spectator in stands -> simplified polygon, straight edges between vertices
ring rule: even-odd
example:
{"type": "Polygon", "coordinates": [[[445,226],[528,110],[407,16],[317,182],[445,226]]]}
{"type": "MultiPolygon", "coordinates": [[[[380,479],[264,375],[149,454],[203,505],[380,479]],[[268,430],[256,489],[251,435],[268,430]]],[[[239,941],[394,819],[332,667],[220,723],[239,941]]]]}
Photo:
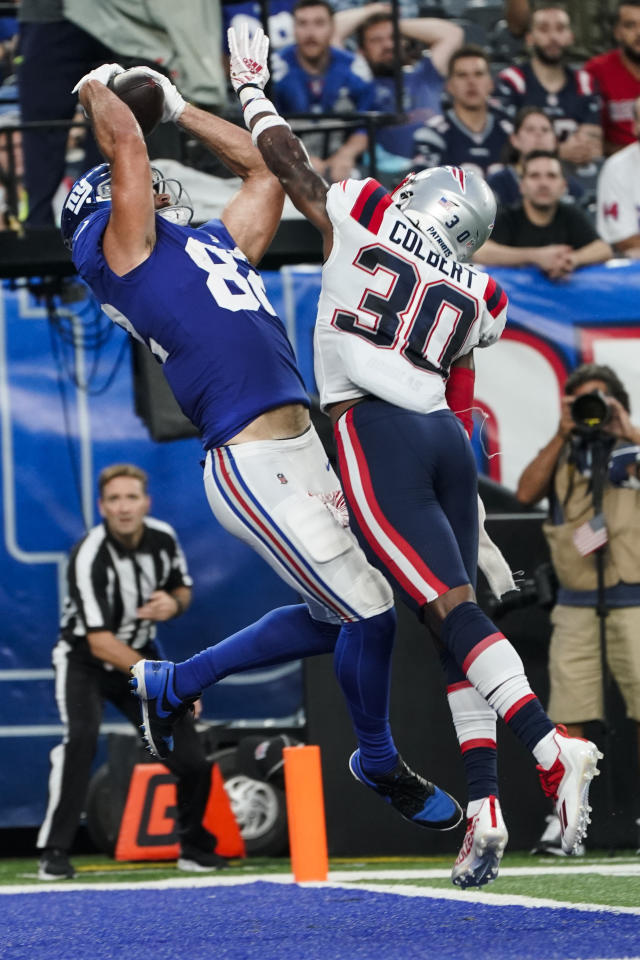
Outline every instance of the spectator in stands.
{"type": "MultiPolygon", "coordinates": [[[[565,7],[568,12],[575,41],[569,51],[572,61],[583,61],[608,49],[611,45],[611,27],[619,0],[566,0],[565,7]]],[[[530,23],[532,3],[528,0],[505,0],[505,15],[509,29],[514,36],[521,37],[527,32],[530,23]]]]}
{"type": "Polygon", "coordinates": [[[640,142],[640,97],[634,103],[634,123],[633,127],[636,138],[635,142],[622,149],[608,159],[602,168],[598,182],[597,209],[597,224],[599,233],[624,256],[640,260],[640,142]]]}
{"type": "MultiPolygon", "coordinates": [[[[268,14],[267,23],[270,42],[270,49],[272,53],[294,42],[293,19],[292,10],[296,0],[271,0],[268,4],[268,14]]],[[[257,27],[262,25],[260,3],[256,0],[230,0],[222,3],[223,31],[223,49],[226,54],[227,47],[226,40],[227,31],[231,26],[238,31],[246,22],[252,37],[257,27]]]]}
{"type": "MultiPolygon", "coordinates": [[[[332,6],[325,0],[298,0],[293,10],[295,43],[280,50],[272,59],[272,73],[274,81],[274,102],[282,114],[313,113],[321,116],[335,112],[367,111],[375,109],[375,89],[369,69],[363,61],[352,54],[331,45],[334,28],[334,16],[332,6]]],[[[343,134],[320,134],[305,135],[303,139],[315,168],[330,181],[338,181],[350,176],[359,156],[367,147],[367,136],[364,130],[357,130],[343,139],[343,134]],[[321,146],[326,137],[329,146],[321,146]]]]}
{"type": "Polygon", "coordinates": [[[0,83],[5,84],[13,78],[14,72],[14,59],[17,47],[18,31],[18,23],[15,17],[4,16],[0,18],[0,83]]]}
{"type": "Polygon", "coordinates": [[[442,116],[433,118],[415,132],[414,139],[414,168],[418,170],[445,164],[452,164],[475,170],[485,177],[501,164],[503,147],[513,128],[508,116],[501,110],[490,103],[490,96],[493,86],[488,55],[481,47],[466,44],[450,57],[446,88],[453,104],[442,116]]]}
{"type": "MultiPolygon", "coordinates": [[[[399,0],[398,6],[399,12],[400,19],[411,19],[420,17],[422,3],[421,0],[399,0]]],[[[362,0],[336,0],[333,7],[335,13],[350,12],[368,6],[373,5],[362,0]]],[[[338,35],[336,42],[341,41],[338,35]]],[[[442,8],[442,3],[438,4],[442,8]]]]}
{"type": "Polygon", "coordinates": [[[24,169],[21,130],[15,129],[20,123],[20,116],[15,108],[7,107],[0,111],[0,230],[21,230],[20,220],[26,216],[26,194],[23,181],[24,169]]]}
{"type": "MultiPolygon", "coordinates": [[[[64,0],[22,0],[19,10],[20,32],[20,61],[18,71],[18,90],[22,122],[71,120],[76,109],[77,97],[71,91],[77,81],[87,72],[97,65],[114,59],[114,54],[103,43],[69,21],[64,14],[64,0]]],[[[24,178],[28,201],[27,227],[54,227],[52,200],[64,176],[68,128],[46,128],[25,130],[23,134],[24,178]]],[[[85,143],[85,169],[102,161],[101,157],[92,135],[88,133],[85,143]]]]}
{"type": "MultiPolygon", "coordinates": [[[[606,549],[604,554],[607,652],[608,664],[623,697],[629,717],[636,721],[640,754],[640,504],[640,428],[630,421],[629,395],[615,372],[608,366],[586,364],[574,370],[565,383],[559,426],[549,442],[523,471],[517,487],[517,500],[529,505],[549,496],[549,520],[543,525],[559,587],[557,603],[551,615],[553,628],[549,657],[550,694],[549,713],[554,722],[564,722],[571,736],[584,737],[584,723],[603,719],[602,670],[597,602],[597,569],[594,552],[582,552],[594,543],[579,546],[573,536],[593,517],[592,464],[594,435],[581,432],[572,415],[572,404],[576,397],[599,390],[606,397],[611,417],[602,429],[606,460],[603,506],[606,549]]],[[[553,815],[537,847],[537,852],[560,852],[560,823],[553,815]]]]}
{"type": "Polygon", "coordinates": [[[521,182],[522,203],[517,207],[500,211],[491,237],[473,259],[479,263],[496,266],[536,266],[554,280],[567,276],[576,268],[605,261],[611,256],[611,247],[600,238],[585,213],[573,206],[560,202],[566,190],[566,182],[559,158],[553,152],[537,150],[524,158],[521,182]]]}
{"type": "Polygon", "coordinates": [[[604,153],[609,155],[634,141],[633,120],[633,105],[640,92],[640,0],[623,0],[618,6],[614,27],[614,37],[619,47],[591,59],[585,64],[585,68],[597,82],[602,100],[602,123],[604,134],[604,153]]]}
{"type": "MultiPolygon", "coordinates": [[[[504,167],[487,177],[487,181],[496,196],[499,206],[505,207],[515,205],[521,202],[520,181],[522,170],[522,159],[535,150],[557,151],[557,140],[551,120],[541,107],[533,106],[525,106],[519,110],[514,119],[514,130],[510,136],[507,151],[507,162],[504,167]]],[[[564,199],[579,199],[585,190],[579,180],[570,174],[567,178],[568,192],[564,199]]]]}
{"type": "Polygon", "coordinates": [[[124,65],[128,62],[138,64],[146,62],[170,76],[185,98],[209,110],[218,111],[226,104],[226,82],[221,51],[222,27],[220,0],[189,0],[185,3],[153,2],[146,0],[69,0],[63,0],[66,17],[78,26],[100,40],[117,53],[116,60],[124,65]]]}
{"type": "Polygon", "coordinates": [[[565,62],[567,51],[574,40],[568,15],[561,5],[547,1],[534,10],[526,36],[526,42],[530,52],[530,62],[504,69],[497,77],[496,91],[504,107],[512,116],[524,105],[540,106],[552,118],[559,143],[559,154],[562,159],[575,165],[585,165],[602,156],[602,131],[600,125],[601,102],[595,90],[592,78],[585,70],[570,68],[565,62]]]}
{"type": "Polygon", "coordinates": [[[349,9],[335,15],[335,38],[341,42],[355,32],[357,37],[359,51],[365,59],[373,75],[376,91],[375,109],[387,114],[401,112],[406,114],[405,122],[380,129],[376,138],[378,149],[376,159],[379,170],[397,174],[408,170],[413,153],[413,138],[415,131],[432,117],[442,113],[441,98],[450,57],[463,43],[464,31],[457,25],[447,20],[432,18],[400,19],[398,24],[402,48],[402,70],[403,100],[399,112],[396,100],[396,67],[393,20],[389,3],[371,3],[349,9]]]}

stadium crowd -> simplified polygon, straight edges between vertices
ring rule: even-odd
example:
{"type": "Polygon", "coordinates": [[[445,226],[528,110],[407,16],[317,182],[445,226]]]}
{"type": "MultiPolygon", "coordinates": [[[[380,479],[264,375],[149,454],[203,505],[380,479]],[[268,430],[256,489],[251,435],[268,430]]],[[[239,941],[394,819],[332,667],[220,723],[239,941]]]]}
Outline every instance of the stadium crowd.
{"type": "MultiPolygon", "coordinates": [[[[535,202],[545,223],[540,245],[567,244],[564,205],[580,207],[603,243],[597,247],[602,260],[611,255],[610,242],[623,254],[635,256],[632,198],[613,196],[611,170],[637,168],[637,123],[634,104],[640,93],[640,4],[636,0],[577,3],[519,0],[466,4],[451,0],[408,0],[400,3],[397,27],[390,4],[319,0],[277,0],[269,5],[272,94],[280,112],[293,119],[317,168],[329,182],[372,174],[390,188],[411,171],[448,162],[481,172],[489,181],[503,210],[522,203],[520,184],[527,152],[543,149],[557,154],[560,170],[560,215],[555,195],[535,202]],[[620,159],[600,177],[605,158],[624,150],[620,159]]],[[[72,88],[81,76],[101,62],[149,63],[167,73],[189,101],[239,121],[228,81],[228,60],[223,43],[226,27],[260,23],[260,8],[256,2],[197,3],[175,18],[165,5],[151,4],[152,20],[144,24],[134,5],[70,0],[21,0],[1,5],[0,14],[0,210],[2,228],[55,226],[63,196],[77,175],[100,158],[72,88]],[[43,123],[42,128],[20,130],[20,122],[43,123]]],[[[199,169],[203,158],[184,137],[180,140],[163,129],[150,137],[150,153],[199,169]]],[[[206,173],[226,174],[204,167],[206,173]]]]}

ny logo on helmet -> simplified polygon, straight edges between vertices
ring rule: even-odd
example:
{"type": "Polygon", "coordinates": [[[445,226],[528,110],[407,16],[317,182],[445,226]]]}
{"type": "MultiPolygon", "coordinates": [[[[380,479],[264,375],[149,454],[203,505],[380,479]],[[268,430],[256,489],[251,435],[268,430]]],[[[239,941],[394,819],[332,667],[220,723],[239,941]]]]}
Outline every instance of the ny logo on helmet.
{"type": "Polygon", "coordinates": [[[76,215],[79,211],[92,192],[92,186],[84,177],[77,181],[69,195],[66,202],[65,207],[70,210],[76,215]]]}

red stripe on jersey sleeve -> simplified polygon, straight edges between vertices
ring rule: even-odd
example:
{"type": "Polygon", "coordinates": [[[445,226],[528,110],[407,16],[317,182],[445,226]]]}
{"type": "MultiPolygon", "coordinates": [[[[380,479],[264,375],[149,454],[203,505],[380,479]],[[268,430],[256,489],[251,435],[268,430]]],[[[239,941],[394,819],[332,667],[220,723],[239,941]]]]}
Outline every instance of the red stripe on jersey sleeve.
{"type": "Polygon", "coordinates": [[[497,318],[501,311],[505,309],[508,303],[508,299],[506,294],[499,284],[490,276],[483,297],[487,305],[488,310],[493,317],[497,318]]]}
{"type": "Polygon", "coordinates": [[[391,197],[388,193],[377,204],[371,216],[368,228],[372,233],[377,234],[379,229],[385,212],[393,202],[391,197]]]}
{"type": "Polygon", "coordinates": [[[376,181],[372,179],[364,186],[360,193],[351,210],[351,216],[358,221],[370,196],[379,188],[380,184],[376,181]]]}

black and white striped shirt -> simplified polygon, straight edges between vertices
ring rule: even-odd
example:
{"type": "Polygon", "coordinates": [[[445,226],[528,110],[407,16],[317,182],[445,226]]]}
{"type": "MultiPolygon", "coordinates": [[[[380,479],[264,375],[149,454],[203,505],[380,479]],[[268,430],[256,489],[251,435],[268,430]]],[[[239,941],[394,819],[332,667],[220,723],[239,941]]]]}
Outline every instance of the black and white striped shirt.
{"type": "Polygon", "coordinates": [[[105,523],[95,526],[71,551],[67,573],[68,591],[61,620],[61,638],[73,646],[85,645],[87,633],[104,630],[113,632],[120,641],[135,649],[141,649],[155,638],[156,622],[149,620],[140,620],[136,614],[137,609],[148,600],[155,589],[170,592],[181,586],[190,587],[192,583],[185,558],[175,532],[169,524],[146,516],[142,538],[134,550],[127,549],[110,534],[105,523]]]}

